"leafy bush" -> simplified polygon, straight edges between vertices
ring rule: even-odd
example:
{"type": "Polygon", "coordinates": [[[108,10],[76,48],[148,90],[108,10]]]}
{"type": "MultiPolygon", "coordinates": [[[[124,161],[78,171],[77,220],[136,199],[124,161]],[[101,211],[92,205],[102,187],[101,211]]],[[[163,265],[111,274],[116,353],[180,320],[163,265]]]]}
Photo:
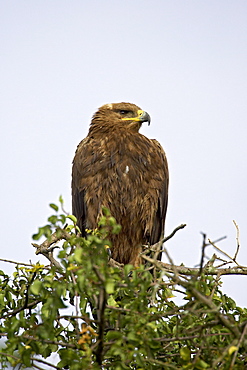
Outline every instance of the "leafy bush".
{"type": "Polygon", "coordinates": [[[131,265],[121,266],[110,259],[107,246],[110,246],[109,234],[119,232],[120,228],[105,208],[98,230],[90,231],[87,239],[81,238],[76,231],[76,219],[72,216],[60,211],[57,205],[51,203],[51,209],[56,212],[48,218],[48,223],[39,229],[34,239],[46,238],[40,245],[34,244],[37,253],[45,254],[52,262],[52,266],[17,264],[12,278],[0,270],[0,295],[1,323],[0,332],[5,341],[0,353],[3,369],[9,362],[13,367],[18,366],[42,369],[48,368],[77,370],[82,369],[133,369],[137,370],[148,369],[247,369],[246,350],[247,310],[236,306],[235,302],[221,291],[220,270],[209,264],[198,269],[189,269],[161,263],[152,256],[152,248],[147,248],[143,255],[147,262],[135,270],[131,265]],[[173,297],[178,294],[184,294],[184,305],[174,304],[173,297]],[[57,258],[53,258],[54,244],[62,239],[57,258]],[[49,360],[49,355],[58,353],[59,359],[56,365],[49,360]]]}

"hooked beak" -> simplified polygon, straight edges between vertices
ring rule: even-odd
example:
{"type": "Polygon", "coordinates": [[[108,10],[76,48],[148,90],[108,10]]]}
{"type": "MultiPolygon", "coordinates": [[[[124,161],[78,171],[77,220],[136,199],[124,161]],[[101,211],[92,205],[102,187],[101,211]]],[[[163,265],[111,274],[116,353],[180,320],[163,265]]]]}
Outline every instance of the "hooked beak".
{"type": "Polygon", "coordinates": [[[122,118],[122,120],[133,121],[142,122],[140,123],[144,122],[148,122],[148,125],[150,125],[151,120],[150,115],[146,112],[142,110],[138,110],[137,115],[138,113],[137,117],[126,118],[122,118]]]}

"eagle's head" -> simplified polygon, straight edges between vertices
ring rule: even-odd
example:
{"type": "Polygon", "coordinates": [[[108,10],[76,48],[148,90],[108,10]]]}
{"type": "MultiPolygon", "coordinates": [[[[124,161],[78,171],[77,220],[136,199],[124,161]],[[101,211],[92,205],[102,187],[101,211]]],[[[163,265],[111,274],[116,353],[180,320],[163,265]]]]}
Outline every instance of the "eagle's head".
{"type": "Polygon", "coordinates": [[[99,108],[97,112],[94,115],[92,119],[91,127],[96,128],[103,128],[104,126],[119,127],[124,127],[133,131],[138,132],[143,122],[148,122],[149,125],[151,120],[148,113],[142,110],[134,104],[121,102],[122,103],[116,103],[106,104],[99,108]]]}

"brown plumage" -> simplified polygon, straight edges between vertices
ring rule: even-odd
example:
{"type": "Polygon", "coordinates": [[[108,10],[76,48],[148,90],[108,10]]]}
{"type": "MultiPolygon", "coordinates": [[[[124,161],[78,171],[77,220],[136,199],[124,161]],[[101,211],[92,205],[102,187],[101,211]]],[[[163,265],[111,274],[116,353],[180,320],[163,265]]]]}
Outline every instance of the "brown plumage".
{"type": "Polygon", "coordinates": [[[96,229],[101,212],[102,206],[106,206],[122,227],[121,233],[111,236],[112,248],[112,258],[121,263],[138,265],[140,261],[141,246],[148,243],[153,244],[159,241],[163,235],[167,207],[168,187],[168,167],[165,153],[158,141],[149,139],[138,132],[143,122],[150,121],[149,115],[134,104],[126,103],[118,103],[103,105],[93,116],[87,137],[79,143],[73,162],[72,177],[72,212],[77,218],[82,235],[86,236],[85,229],[96,229]]]}

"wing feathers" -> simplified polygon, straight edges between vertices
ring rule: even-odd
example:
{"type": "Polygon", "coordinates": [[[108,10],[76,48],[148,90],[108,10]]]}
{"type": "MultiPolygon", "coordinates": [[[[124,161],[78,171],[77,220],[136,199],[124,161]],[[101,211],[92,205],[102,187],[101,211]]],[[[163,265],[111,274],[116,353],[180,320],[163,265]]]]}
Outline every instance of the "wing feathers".
{"type": "Polygon", "coordinates": [[[137,260],[141,245],[149,243],[154,244],[163,237],[168,195],[168,167],[165,153],[158,141],[149,139],[137,132],[132,131],[120,126],[105,126],[106,113],[104,110],[104,119],[100,120],[100,116],[97,112],[97,130],[90,129],[88,136],[78,146],[73,163],[72,176],[72,202],[73,214],[77,217],[79,226],[83,235],[85,235],[85,228],[96,228],[100,211],[102,206],[109,208],[111,213],[122,226],[122,230],[119,235],[112,236],[112,248],[113,258],[122,263],[132,263],[137,260]],[[104,134],[99,133],[102,127],[104,134]]]}

